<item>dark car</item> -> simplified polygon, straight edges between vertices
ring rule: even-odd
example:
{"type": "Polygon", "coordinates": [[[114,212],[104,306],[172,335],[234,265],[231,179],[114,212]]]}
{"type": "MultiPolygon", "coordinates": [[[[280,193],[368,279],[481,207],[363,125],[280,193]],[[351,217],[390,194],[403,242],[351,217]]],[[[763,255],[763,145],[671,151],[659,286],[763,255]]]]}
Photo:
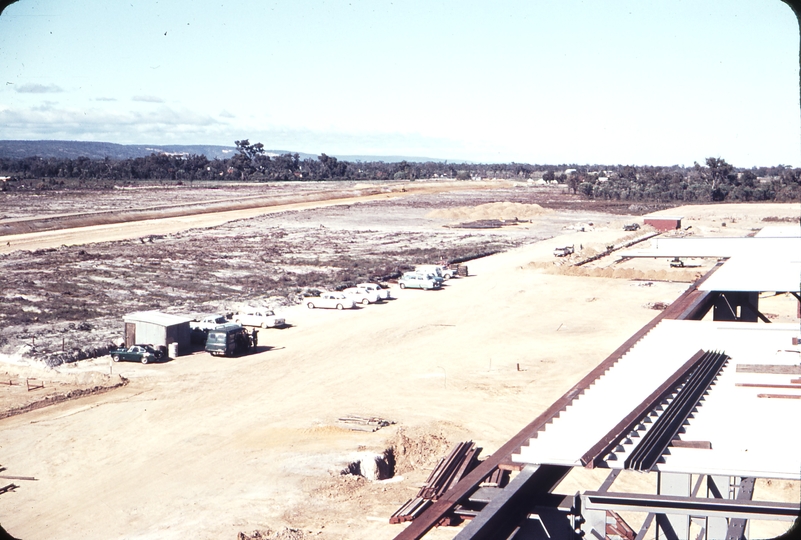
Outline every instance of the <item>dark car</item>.
{"type": "Polygon", "coordinates": [[[134,345],[128,348],[120,348],[110,351],[111,356],[113,361],[117,362],[122,361],[136,361],[145,364],[152,362],[162,357],[163,353],[149,345],[134,345]]]}

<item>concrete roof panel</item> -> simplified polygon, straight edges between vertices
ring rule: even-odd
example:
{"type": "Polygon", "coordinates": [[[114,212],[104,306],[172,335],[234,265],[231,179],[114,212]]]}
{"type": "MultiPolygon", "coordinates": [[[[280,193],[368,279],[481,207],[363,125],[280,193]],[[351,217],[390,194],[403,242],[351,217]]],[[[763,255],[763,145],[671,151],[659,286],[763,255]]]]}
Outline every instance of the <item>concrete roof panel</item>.
{"type": "Polygon", "coordinates": [[[726,258],[740,255],[759,256],[769,256],[774,258],[787,259],[798,257],[801,252],[801,238],[797,237],[690,237],[686,238],[654,238],[651,248],[620,251],[619,256],[630,257],[703,257],[726,258]]]}
{"type": "Polygon", "coordinates": [[[796,224],[794,225],[780,225],[764,227],[756,233],[755,237],[759,238],[768,237],[801,237],[801,224],[796,224]]]}
{"type": "MultiPolygon", "coordinates": [[[[779,260],[775,261],[767,261],[761,257],[736,256],[727,261],[711,276],[699,286],[699,290],[710,291],[733,291],[756,292],[770,291],[775,292],[801,292],[801,260],[790,261],[779,260]]],[[[801,259],[801,252],[796,256],[801,259]]]]}
{"type": "MultiPolygon", "coordinates": [[[[579,465],[581,456],[698,350],[726,352],[731,358],[689,419],[681,438],[685,440],[710,441],[712,449],[669,448],[657,469],[667,471],[693,473],[713,472],[735,476],[746,476],[758,471],[760,477],[801,479],[801,455],[795,450],[801,447],[801,430],[788,429],[787,419],[801,416],[801,399],[772,399],[756,397],[763,391],[737,386],[737,382],[766,380],[763,375],[736,372],[736,364],[798,364],[801,359],[785,351],[798,349],[791,341],[801,333],[797,324],[772,324],[729,322],[665,320],[650,332],[550,424],[511,458],[516,462],[579,465]]],[[[607,463],[611,467],[622,467],[622,456],[607,463]]],[[[771,375],[776,382],[789,378],[785,376],[771,375]]],[[[775,393],[764,388],[764,393],[775,393]]]]}

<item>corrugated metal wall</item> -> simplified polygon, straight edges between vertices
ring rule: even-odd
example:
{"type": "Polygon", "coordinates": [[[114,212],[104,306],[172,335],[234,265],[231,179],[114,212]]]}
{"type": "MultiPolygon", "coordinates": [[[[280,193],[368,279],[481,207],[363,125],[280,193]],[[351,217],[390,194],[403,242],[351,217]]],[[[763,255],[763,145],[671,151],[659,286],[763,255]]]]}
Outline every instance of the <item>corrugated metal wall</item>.
{"type": "Polygon", "coordinates": [[[166,345],[167,332],[165,327],[160,325],[143,321],[136,321],[137,328],[136,331],[136,342],[142,344],[150,344],[157,346],[166,345]]]}

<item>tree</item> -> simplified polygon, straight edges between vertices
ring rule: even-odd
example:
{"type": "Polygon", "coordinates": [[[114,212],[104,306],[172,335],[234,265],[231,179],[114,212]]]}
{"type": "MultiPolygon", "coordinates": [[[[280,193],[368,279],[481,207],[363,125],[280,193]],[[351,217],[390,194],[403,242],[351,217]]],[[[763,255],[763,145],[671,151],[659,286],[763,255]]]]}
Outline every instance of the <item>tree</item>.
{"type": "Polygon", "coordinates": [[[708,179],[711,183],[711,187],[713,191],[720,188],[725,183],[727,183],[729,177],[732,173],[734,168],[723,159],[710,157],[706,159],[706,163],[708,170],[708,179]]]}
{"type": "Polygon", "coordinates": [[[231,160],[231,166],[239,171],[242,179],[257,173],[263,173],[269,165],[270,159],[264,152],[264,148],[262,143],[250,144],[248,138],[240,141],[235,141],[238,152],[231,160]]]}
{"type": "Polygon", "coordinates": [[[576,194],[580,181],[579,175],[575,172],[571,172],[567,177],[567,184],[569,189],[573,191],[573,194],[576,194]]]}
{"type": "Polygon", "coordinates": [[[250,161],[255,161],[257,156],[264,154],[264,148],[262,143],[258,143],[251,145],[248,139],[246,139],[239,141],[235,141],[238,152],[250,161]]]}

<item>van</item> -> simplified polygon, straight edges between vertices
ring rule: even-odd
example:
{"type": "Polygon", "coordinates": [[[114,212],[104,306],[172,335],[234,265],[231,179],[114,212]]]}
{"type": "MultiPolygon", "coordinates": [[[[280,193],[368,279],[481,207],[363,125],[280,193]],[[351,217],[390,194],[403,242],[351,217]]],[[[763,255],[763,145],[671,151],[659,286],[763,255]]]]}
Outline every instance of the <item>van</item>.
{"type": "Polygon", "coordinates": [[[249,352],[252,346],[251,336],[245,328],[237,324],[226,324],[209,331],[206,341],[205,350],[213,355],[232,356],[249,352]]]}
{"type": "Polygon", "coordinates": [[[398,282],[401,289],[410,288],[417,288],[430,290],[435,289],[439,289],[441,286],[442,279],[437,277],[432,274],[428,274],[421,272],[407,272],[402,275],[398,282]]]}

